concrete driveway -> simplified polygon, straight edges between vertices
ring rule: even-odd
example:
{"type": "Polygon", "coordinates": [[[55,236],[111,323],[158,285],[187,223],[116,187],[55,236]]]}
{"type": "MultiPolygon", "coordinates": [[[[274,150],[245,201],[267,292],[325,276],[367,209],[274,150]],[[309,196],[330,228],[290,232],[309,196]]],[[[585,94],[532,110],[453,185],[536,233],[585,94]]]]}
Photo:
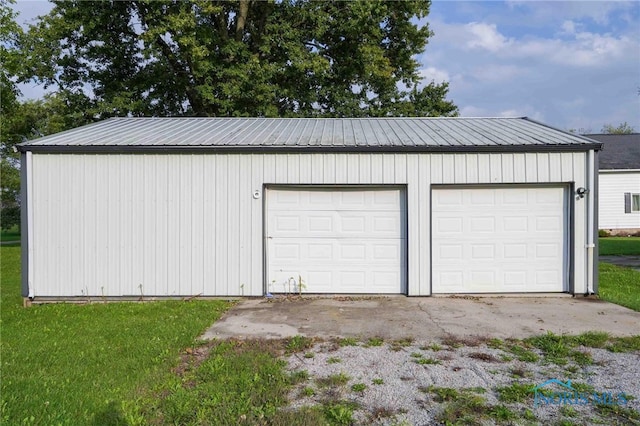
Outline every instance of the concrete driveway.
{"type": "Polygon", "coordinates": [[[350,298],[307,298],[287,300],[247,299],[241,301],[204,333],[203,339],[226,338],[279,338],[300,335],[322,337],[381,337],[385,339],[397,339],[409,336],[421,342],[453,335],[458,336],[481,336],[501,338],[522,338],[550,331],[557,334],[576,334],[588,331],[604,331],[616,336],[635,335],[640,334],[640,313],[614,304],[591,298],[573,297],[563,295],[550,297],[428,297],[412,298],[403,296],[350,298]]]}

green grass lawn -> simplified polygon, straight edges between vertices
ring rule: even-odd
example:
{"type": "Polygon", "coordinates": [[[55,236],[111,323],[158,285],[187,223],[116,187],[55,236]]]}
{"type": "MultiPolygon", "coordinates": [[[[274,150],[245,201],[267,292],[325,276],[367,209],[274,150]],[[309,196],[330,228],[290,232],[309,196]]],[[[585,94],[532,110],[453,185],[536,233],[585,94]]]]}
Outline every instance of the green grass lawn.
{"type": "Polygon", "coordinates": [[[640,237],[607,237],[603,238],[599,238],[599,255],[640,255],[640,237]]]}
{"type": "Polygon", "coordinates": [[[606,263],[600,262],[599,267],[599,296],[604,300],[630,308],[640,312],[640,272],[634,270],[629,268],[624,268],[606,263]]]}
{"type": "MultiPolygon", "coordinates": [[[[602,299],[640,311],[640,272],[631,269],[600,262],[599,267],[599,294],[602,299]]],[[[640,256],[640,237],[608,237],[599,239],[599,255],[636,255],[640,256]]]]}
{"type": "Polygon", "coordinates": [[[130,407],[138,397],[137,393],[168,373],[177,362],[181,351],[193,345],[196,337],[228,308],[229,303],[221,301],[167,301],[151,303],[120,303],[81,305],[65,304],[52,304],[23,308],[20,293],[20,247],[1,247],[0,252],[2,265],[1,276],[0,326],[1,330],[0,350],[2,378],[0,392],[0,424],[80,425],[85,424],[133,424],[135,419],[126,418],[134,411],[130,407]]]}
{"type": "Polygon", "coordinates": [[[16,225],[10,229],[6,230],[1,230],[0,233],[0,241],[19,241],[21,237],[21,234],[19,229],[16,225]]]}

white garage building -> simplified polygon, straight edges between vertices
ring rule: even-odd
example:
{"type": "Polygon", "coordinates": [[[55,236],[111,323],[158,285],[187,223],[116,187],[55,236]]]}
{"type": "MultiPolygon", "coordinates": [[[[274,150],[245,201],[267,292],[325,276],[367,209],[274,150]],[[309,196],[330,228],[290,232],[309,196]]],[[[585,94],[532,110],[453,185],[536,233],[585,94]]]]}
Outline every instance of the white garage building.
{"type": "Polygon", "coordinates": [[[23,294],[32,298],[174,296],[257,296],[281,292],[426,295],[448,293],[498,293],[563,292],[582,295],[598,290],[594,246],[597,227],[597,154],[601,144],[524,118],[390,118],[346,119],[183,118],[114,118],[19,145],[22,156],[23,294]]]}

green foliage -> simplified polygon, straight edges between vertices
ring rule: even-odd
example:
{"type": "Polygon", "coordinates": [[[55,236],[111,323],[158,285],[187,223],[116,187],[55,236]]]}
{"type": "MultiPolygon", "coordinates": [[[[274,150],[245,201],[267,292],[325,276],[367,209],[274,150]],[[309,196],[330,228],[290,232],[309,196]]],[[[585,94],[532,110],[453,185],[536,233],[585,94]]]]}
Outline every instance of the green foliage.
{"type": "Polygon", "coordinates": [[[0,121],[0,128],[4,128],[4,117],[12,112],[17,104],[17,99],[20,93],[15,83],[15,77],[18,71],[20,64],[20,52],[18,45],[23,33],[22,28],[16,23],[15,19],[17,15],[10,5],[15,4],[15,0],[0,0],[0,64],[3,64],[0,68],[0,117],[2,117],[2,121],[0,121]]]}
{"type": "Polygon", "coordinates": [[[609,345],[605,348],[612,352],[629,352],[640,351],[640,334],[635,336],[623,337],[612,338],[609,345]]]}
{"type": "Polygon", "coordinates": [[[350,379],[350,377],[343,372],[335,374],[322,378],[317,378],[316,381],[317,385],[322,387],[326,387],[343,386],[347,384],[350,379]]]}
{"type": "Polygon", "coordinates": [[[17,226],[20,226],[20,207],[16,205],[5,207],[4,205],[0,211],[0,225],[3,230],[8,230],[17,226]]]}
{"type": "Polygon", "coordinates": [[[354,392],[363,392],[367,389],[367,385],[363,383],[356,383],[351,386],[351,390],[354,392]]]}
{"type": "Polygon", "coordinates": [[[502,349],[504,345],[504,342],[500,339],[496,338],[492,338],[487,341],[487,345],[489,348],[498,349],[502,349]]]}
{"type": "Polygon", "coordinates": [[[630,125],[626,122],[621,123],[617,126],[610,124],[605,124],[602,128],[601,132],[605,134],[633,134],[635,131],[634,127],[630,125]]]}
{"type": "Polygon", "coordinates": [[[413,342],[414,341],[413,337],[407,337],[403,338],[394,340],[390,343],[390,349],[394,351],[400,351],[402,348],[410,346],[413,342]]]}
{"type": "Polygon", "coordinates": [[[288,353],[292,353],[301,352],[312,347],[313,343],[313,339],[301,335],[297,335],[290,338],[286,344],[286,349],[288,353]]]}
{"type": "Polygon", "coordinates": [[[503,422],[507,422],[512,421],[518,418],[518,415],[507,407],[503,405],[498,405],[492,407],[488,409],[488,415],[498,421],[503,422]]]}
{"type": "Polygon", "coordinates": [[[372,381],[372,383],[376,385],[380,385],[384,384],[384,380],[380,378],[374,378],[372,381]]]}
{"type": "Polygon", "coordinates": [[[364,346],[367,347],[373,347],[382,346],[384,342],[384,341],[382,338],[378,337],[372,337],[374,338],[369,338],[364,346]]]}
{"type": "Polygon", "coordinates": [[[570,354],[571,342],[570,338],[563,336],[556,335],[551,332],[546,333],[546,334],[525,339],[525,342],[534,346],[541,350],[545,356],[545,360],[559,365],[563,365],[567,363],[567,358],[570,354]]]}
{"type": "Polygon", "coordinates": [[[290,380],[292,384],[296,384],[307,381],[310,377],[308,371],[304,370],[299,370],[291,372],[290,376],[290,380]]]}
{"type": "Polygon", "coordinates": [[[331,364],[340,363],[342,360],[340,358],[336,357],[329,357],[326,362],[328,363],[326,364],[331,364]]]}
{"type": "Polygon", "coordinates": [[[442,411],[436,418],[437,421],[447,425],[456,424],[463,424],[478,425],[483,424],[482,419],[487,413],[489,408],[484,398],[477,395],[465,394],[464,396],[447,403],[442,411]]]}
{"type": "Polygon", "coordinates": [[[576,350],[572,351],[568,354],[571,359],[578,365],[584,366],[587,365],[592,365],[593,363],[593,359],[590,353],[582,351],[581,351],[576,350]]]}
{"type": "Polygon", "coordinates": [[[597,404],[596,409],[601,415],[609,421],[609,424],[625,424],[636,425],[640,423],[640,412],[630,407],[608,404],[597,404]]]}
{"type": "Polygon", "coordinates": [[[275,417],[279,407],[285,404],[291,384],[299,380],[296,374],[288,376],[283,362],[259,341],[240,342],[232,341],[223,341],[213,345],[208,357],[197,368],[185,371],[184,376],[174,376],[159,387],[150,398],[147,403],[142,405],[141,411],[150,424],[173,424],[190,425],[213,424],[236,424],[240,421],[246,424],[260,424],[262,419],[275,417]]]}
{"type": "Polygon", "coordinates": [[[351,425],[353,421],[352,419],[353,415],[354,408],[353,404],[345,402],[336,402],[338,403],[328,404],[324,407],[324,413],[327,420],[333,425],[351,425]]]}
{"type": "Polygon", "coordinates": [[[599,284],[598,295],[604,300],[621,305],[636,311],[640,311],[640,272],[634,270],[629,268],[625,268],[605,263],[599,263],[599,284]]]}
{"type": "Polygon", "coordinates": [[[137,389],[153,382],[160,375],[174,366],[181,351],[193,345],[194,339],[226,310],[229,304],[221,301],[172,301],[148,303],[117,303],[84,305],[66,304],[43,305],[23,308],[20,293],[20,247],[0,247],[2,260],[1,303],[0,311],[2,334],[0,353],[2,376],[0,393],[3,424],[21,424],[25,421],[34,424],[125,424],[127,416],[134,420],[139,414],[126,411],[133,408],[122,401],[132,401],[135,406],[137,389]]]}
{"type": "Polygon", "coordinates": [[[577,410],[574,407],[566,405],[564,405],[560,407],[559,411],[563,416],[570,417],[576,417],[578,414],[577,410]]]}
{"type": "Polygon", "coordinates": [[[536,386],[529,384],[513,383],[507,386],[497,387],[496,390],[498,394],[498,398],[500,401],[509,403],[522,402],[532,397],[534,393],[533,388],[536,386]]]}
{"type": "Polygon", "coordinates": [[[347,337],[345,338],[340,338],[338,341],[338,345],[342,347],[347,346],[358,346],[358,339],[351,337],[347,337]]]}
{"type": "Polygon", "coordinates": [[[507,346],[507,350],[516,356],[519,361],[526,362],[537,362],[539,358],[536,353],[517,344],[507,346]]]}
{"type": "Polygon", "coordinates": [[[573,349],[580,345],[589,347],[604,348],[612,352],[631,352],[640,350],[640,335],[625,337],[610,337],[606,333],[594,332],[588,332],[577,336],[563,335],[558,335],[548,332],[546,334],[525,339],[523,342],[539,348],[543,352],[545,360],[560,365],[565,365],[570,358],[576,365],[590,365],[594,363],[592,357],[589,353],[573,349]]]}
{"type": "Polygon", "coordinates": [[[430,393],[434,395],[434,399],[439,402],[456,400],[460,397],[460,393],[457,389],[444,387],[430,386],[426,388],[421,390],[427,393],[430,393]]]}
{"type": "Polygon", "coordinates": [[[236,2],[199,0],[176,2],[161,1],[89,2],[76,0],[56,3],[51,12],[29,30],[21,45],[24,53],[22,77],[57,86],[60,93],[74,97],[74,104],[81,104],[92,118],[122,115],[275,116],[358,116],[455,115],[458,109],[446,99],[448,84],[422,84],[415,56],[423,52],[432,33],[427,24],[416,23],[428,15],[430,3],[422,1],[386,1],[336,2],[292,0],[279,2],[255,2],[244,0],[236,2]],[[86,95],[88,85],[93,95],[86,95]]]}
{"type": "Polygon", "coordinates": [[[7,241],[16,241],[20,242],[21,234],[20,230],[18,226],[15,226],[5,230],[0,230],[0,241],[4,242],[7,241]]]}
{"type": "Polygon", "coordinates": [[[571,385],[572,388],[581,393],[592,393],[596,390],[595,389],[592,385],[584,383],[578,382],[572,382],[571,385]]]}
{"type": "Polygon", "coordinates": [[[414,359],[414,362],[420,365],[437,365],[441,364],[441,361],[433,358],[416,358],[418,359],[414,359]]]}
{"type": "Polygon", "coordinates": [[[610,237],[606,238],[599,238],[599,255],[640,255],[640,237],[610,237]]]}
{"type": "Polygon", "coordinates": [[[442,350],[442,346],[436,343],[431,343],[433,344],[422,346],[419,348],[422,350],[430,350],[436,352],[442,350]]]}
{"type": "Polygon", "coordinates": [[[604,332],[590,331],[581,334],[575,337],[575,342],[579,345],[586,346],[584,347],[600,348],[604,347],[610,337],[608,333],[604,332]]]}

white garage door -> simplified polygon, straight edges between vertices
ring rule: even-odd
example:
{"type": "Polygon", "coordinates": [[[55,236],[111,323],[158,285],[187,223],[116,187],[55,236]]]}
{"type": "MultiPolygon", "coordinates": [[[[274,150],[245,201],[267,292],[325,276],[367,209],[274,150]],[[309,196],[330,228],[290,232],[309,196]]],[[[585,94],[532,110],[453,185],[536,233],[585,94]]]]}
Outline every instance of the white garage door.
{"type": "Polygon", "coordinates": [[[564,189],[560,187],[533,187],[453,188],[437,188],[432,191],[432,293],[540,292],[558,292],[567,291],[566,264],[566,213],[564,189]]]}
{"type": "Polygon", "coordinates": [[[302,292],[313,293],[401,293],[405,291],[405,257],[406,237],[404,192],[399,189],[312,189],[289,188],[283,189],[268,189],[267,194],[267,281],[270,292],[298,291],[295,283],[300,275],[304,284],[302,292]]]}

